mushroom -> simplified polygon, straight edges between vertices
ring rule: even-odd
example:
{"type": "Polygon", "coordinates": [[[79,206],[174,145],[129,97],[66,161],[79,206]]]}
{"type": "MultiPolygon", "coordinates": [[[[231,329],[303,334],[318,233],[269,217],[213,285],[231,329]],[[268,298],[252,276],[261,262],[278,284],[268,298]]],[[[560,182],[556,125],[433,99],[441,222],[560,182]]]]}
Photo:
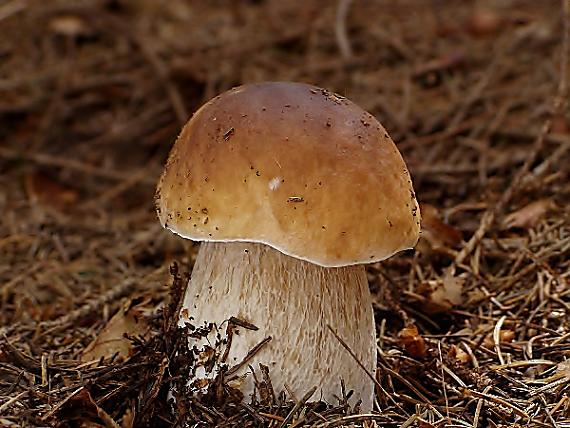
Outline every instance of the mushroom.
{"type": "MultiPolygon", "coordinates": [[[[249,367],[268,366],[274,391],[279,392],[286,386],[297,398],[317,386],[317,398],[336,405],[342,378],[347,389],[353,390],[352,403],[362,399],[361,409],[372,409],[374,385],[370,377],[376,369],[376,335],[371,298],[364,265],[383,260],[401,250],[413,247],[419,238],[420,214],[408,170],[396,146],[378,121],[370,114],[342,96],[311,85],[287,82],[271,82],[240,86],[219,95],[200,108],[183,129],[171,151],[156,192],[157,214],[163,226],[181,237],[202,242],[184,298],[179,324],[201,326],[211,323],[223,334],[230,320],[242,320],[235,335],[222,363],[239,368],[232,371],[244,395],[254,391],[249,367]],[[239,365],[255,346],[272,337],[246,364],[239,365]],[[354,355],[350,354],[331,332],[332,328],[354,355]]],[[[197,349],[208,349],[215,339],[215,330],[208,339],[188,344],[197,349]]],[[[213,368],[205,364],[198,376],[213,377],[220,364],[213,368]]]]}

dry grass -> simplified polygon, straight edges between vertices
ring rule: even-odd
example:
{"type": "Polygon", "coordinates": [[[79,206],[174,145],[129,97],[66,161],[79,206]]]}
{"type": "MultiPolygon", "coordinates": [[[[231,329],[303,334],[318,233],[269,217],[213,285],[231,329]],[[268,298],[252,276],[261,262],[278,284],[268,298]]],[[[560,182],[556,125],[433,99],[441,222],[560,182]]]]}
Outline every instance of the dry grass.
{"type": "Polygon", "coordinates": [[[200,426],[306,426],[497,427],[501,426],[570,427],[570,167],[570,116],[566,83],[568,50],[561,1],[459,2],[424,1],[203,1],[68,1],[11,0],[0,2],[0,291],[0,426],[170,426],[186,422],[200,426]],[[207,396],[180,397],[179,411],[172,415],[165,403],[169,384],[182,380],[192,364],[192,357],[176,351],[184,340],[171,323],[194,248],[160,229],[152,207],[154,187],[170,145],[188,114],[214,95],[241,82],[300,79],[345,94],[378,117],[397,142],[411,170],[418,199],[424,204],[424,234],[417,251],[404,253],[368,270],[379,331],[377,409],[375,415],[357,415],[341,400],[333,407],[265,395],[248,405],[220,380],[207,396]],[[132,338],[136,345],[130,357],[83,364],[79,357],[126,301],[138,310],[151,331],[143,338],[132,338]],[[175,259],[183,268],[171,278],[169,267],[175,259]]]}

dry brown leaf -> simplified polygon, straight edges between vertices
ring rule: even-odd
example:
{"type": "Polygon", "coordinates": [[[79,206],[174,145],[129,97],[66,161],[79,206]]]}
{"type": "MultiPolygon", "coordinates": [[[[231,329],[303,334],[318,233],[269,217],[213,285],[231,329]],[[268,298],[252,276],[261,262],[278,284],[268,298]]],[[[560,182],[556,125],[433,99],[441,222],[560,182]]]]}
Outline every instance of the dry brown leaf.
{"type": "Polygon", "coordinates": [[[109,320],[107,324],[101,331],[95,340],[88,345],[84,351],[81,358],[83,362],[98,360],[103,357],[108,358],[116,354],[118,359],[127,359],[132,348],[132,342],[124,335],[135,336],[145,336],[149,334],[149,329],[147,324],[141,314],[140,309],[149,300],[137,301],[134,299],[129,301],[109,320]]]}
{"type": "Polygon", "coordinates": [[[468,353],[466,352],[460,347],[453,344],[450,348],[448,353],[450,357],[454,359],[457,363],[461,364],[465,364],[469,363],[471,359],[468,353]]]}
{"type": "Polygon", "coordinates": [[[487,8],[477,7],[473,12],[469,20],[467,27],[470,34],[477,37],[482,37],[494,35],[501,30],[505,20],[494,10],[487,8]]]}
{"type": "Polygon", "coordinates": [[[77,191],[65,186],[51,178],[45,173],[39,171],[35,171],[26,175],[25,181],[26,189],[29,199],[37,202],[45,206],[61,210],[66,208],[77,202],[79,196],[77,191]]]}
{"type": "MultiPolygon", "coordinates": [[[[515,337],[515,332],[508,329],[504,329],[499,331],[499,343],[509,343],[513,341],[515,337]]],[[[492,332],[484,338],[483,345],[487,348],[493,348],[495,345],[492,332]]]]}
{"type": "Polygon", "coordinates": [[[398,334],[398,345],[405,350],[407,354],[415,358],[422,358],[426,356],[427,352],[425,341],[420,335],[415,325],[411,325],[402,329],[398,334]]]}
{"type": "Polygon", "coordinates": [[[197,389],[201,390],[205,388],[210,384],[210,380],[205,378],[197,378],[191,383],[192,387],[197,389]]]}
{"type": "Polygon", "coordinates": [[[422,216],[422,230],[420,242],[420,251],[424,252],[437,251],[446,247],[451,248],[456,247],[462,242],[462,235],[460,231],[454,227],[447,224],[442,221],[438,208],[430,204],[420,203],[420,209],[422,216]]]}
{"type": "Polygon", "coordinates": [[[432,314],[445,312],[449,310],[453,307],[462,304],[464,300],[463,295],[464,278],[460,276],[453,276],[447,273],[439,280],[433,280],[422,283],[419,287],[418,292],[427,298],[423,303],[422,309],[425,313],[432,314]]]}
{"type": "Polygon", "coordinates": [[[116,421],[94,401],[87,389],[83,389],[70,400],[68,407],[81,414],[83,421],[85,427],[94,427],[103,426],[107,428],[120,428],[116,421]],[[102,425],[97,422],[99,421],[91,420],[97,418],[102,424],[102,425]],[[88,419],[87,414],[93,415],[88,419]]]}
{"type": "Polygon", "coordinates": [[[536,226],[541,219],[550,211],[554,209],[556,206],[553,200],[549,198],[545,198],[531,203],[518,210],[507,215],[503,221],[503,229],[519,228],[528,229],[536,226]]]}

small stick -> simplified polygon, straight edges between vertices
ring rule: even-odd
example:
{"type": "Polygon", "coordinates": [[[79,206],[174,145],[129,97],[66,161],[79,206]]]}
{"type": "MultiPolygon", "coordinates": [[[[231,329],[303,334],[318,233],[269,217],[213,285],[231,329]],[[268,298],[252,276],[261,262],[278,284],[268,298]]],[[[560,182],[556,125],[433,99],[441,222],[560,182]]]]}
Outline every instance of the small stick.
{"type": "Polygon", "coordinates": [[[272,398],[271,407],[269,408],[273,408],[273,405],[277,403],[277,399],[273,386],[269,373],[269,367],[264,365],[260,363],[259,366],[263,376],[263,379],[265,383],[267,389],[270,393],[272,398]]]}
{"type": "MultiPolygon", "coordinates": [[[[54,156],[42,153],[24,152],[2,147],[0,147],[0,156],[5,158],[14,159],[22,158],[36,163],[42,165],[53,166],[97,177],[114,180],[125,181],[131,179],[131,173],[125,173],[98,167],[79,161],[73,159],[54,156]]],[[[156,179],[152,177],[142,177],[139,182],[148,185],[156,186],[156,179]]]]}
{"type": "Polygon", "coordinates": [[[56,413],[70,400],[84,390],[84,386],[81,386],[68,395],[68,396],[55,405],[47,414],[42,417],[42,421],[46,421],[48,420],[56,413]]]}
{"type": "Polygon", "coordinates": [[[394,403],[398,408],[404,412],[404,410],[394,399],[383,387],[379,382],[372,374],[363,364],[354,353],[350,348],[331,326],[327,323],[327,327],[339,342],[347,351],[359,366],[368,376],[373,382],[380,391],[394,403]]]}
{"type": "Polygon", "coordinates": [[[497,396],[485,393],[470,390],[466,388],[462,389],[464,395],[482,399],[499,404],[506,407],[510,409],[519,416],[520,416],[530,421],[530,416],[525,412],[516,406],[501,398],[497,396]]]}
{"type": "Polygon", "coordinates": [[[338,46],[342,56],[345,59],[350,59],[352,56],[352,50],[350,42],[347,33],[346,23],[347,17],[352,0],[339,0],[337,8],[336,18],[335,23],[335,34],[338,46]]]}
{"type": "MultiPolygon", "coordinates": [[[[479,398],[477,403],[475,412],[473,425],[472,428],[478,428],[479,420],[483,405],[485,400],[483,398],[479,398]]],[[[483,393],[488,393],[488,392],[491,388],[491,386],[487,386],[484,390],[483,393]]]]}
{"type": "Polygon", "coordinates": [[[331,326],[327,323],[327,327],[339,342],[347,351],[359,366],[368,376],[379,388],[383,389],[381,385],[375,378],[372,374],[363,364],[358,358],[355,354],[346,343],[331,326]]]}
{"type": "Polygon", "coordinates": [[[231,324],[244,328],[248,330],[256,331],[260,329],[255,325],[246,321],[241,319],[234,316],[231,316],[228,321],[231,324]]]}
{"type": "Polygon", "coordinates": [[[314,386],[310,390],[306,392],[299,402],[294,406],[286,417],[280,425],[280,428],[284,427],[291,421],[293,417],[298,411],[311,397],[315,392],[317,388],[318,387],[314,386]]]}
{"type": "Polygon", "coordinates": [[[505,362],[503,358],[500,346],[500,331],[503,324],[506,318],[506,316],[502,316],[497,322],[494,328],[493,333],[493,339],[496,353],[501,365],[505,365],[505,362]]]}
{"type": "Polygon", "coordinates": [[[0,9],[0,21],[8,18],[24,10],[28,6],[28,2],[25,0],[15,0],[3,5],[0,9]]]}
{"type": "Polygon", "coordinates": [[[266,418],[280,422],[282,422],[285,420],[284,418],[280,416],[267,413],[263,412],[258,412],[259,415],[265,418],[266,418]]]}
{"type": "Polygon", "coordinates": [[[8,408],[13,404],[18,401],[28,393],[27,389],[17,395],[8,399],[6,402],[1,405],[0,406],[0,414],[8,408]]]}
{"type": "Polygon", "coordinates": [[[271,336],[268,336],[252,348],[247,354],[241,362],[232,367],[226,372],[225,377],[229,377],[236,373],[240,368],[247,364],[248,361],[250,360],[272,339],[271,336]]]}
{"type": "Polygon", "coordinates": [[[61,317],[52,320],[40,322],[38,325],[40,329],[51,329],[52,332],[56,331],[60,331],[64,329],[69,325],[74,323],[79,320],[96,311],[107,303],[114,301],[127,294],[140,282],[134,279],[129,278],[111,289],[97,298],[88,302],[79,308],[61,317]]]}

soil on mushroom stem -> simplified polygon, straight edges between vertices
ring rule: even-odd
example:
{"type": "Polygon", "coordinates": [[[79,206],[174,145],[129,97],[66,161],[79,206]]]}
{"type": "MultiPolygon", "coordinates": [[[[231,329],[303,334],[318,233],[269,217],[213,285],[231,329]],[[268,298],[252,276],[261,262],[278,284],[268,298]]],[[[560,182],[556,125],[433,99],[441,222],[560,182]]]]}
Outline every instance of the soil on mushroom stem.
{"type": "Polygon", "coordinates": [[[207,426],[320,426],[361,425],[398,426],[407,422],[426,427],[450,422],[470,426],[565,426],[570,410],[570,286],[570,213],[569,209],[570,117],[567,104],[555,102],[561,75],[563,17],[560,1],[468,2],[332,2],[324,0],[266,2],[104,1],[78,4],[72,1],[28,2],[16,0],[0,5],[0,335],[0,426],[180,426],[185,422],[207,426]],[[172,384],[185,385],[196,356],[183,350],[187,337],[172,324],[196,248],[160,229],[152,204],[153,192],[167,154],[184,120],[204,101],[236,84],[262,80],[307,80],[348,97],[376,116],[390,133],[407,161],[422,208],[424,233],[417,249],[368,268],[378,332],[378,415],[360,416],[344,405],[342,390],[332,407],[271,394],[264,371],[259,374],[260,398],[249,404],[219,378],[204,396],[184,389],[173,412],[167,401],[172,384]],[[175,259],[180,268],[169,271],[175,259]]]}

